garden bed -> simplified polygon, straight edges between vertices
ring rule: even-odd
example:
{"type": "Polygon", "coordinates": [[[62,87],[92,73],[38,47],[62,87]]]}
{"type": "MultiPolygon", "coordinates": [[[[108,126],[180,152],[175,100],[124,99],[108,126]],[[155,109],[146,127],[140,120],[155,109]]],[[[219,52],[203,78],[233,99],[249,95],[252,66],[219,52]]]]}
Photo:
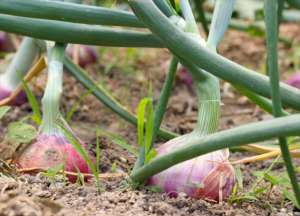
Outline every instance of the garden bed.
{"type": "MultiPolygon", "coordinates": [[[[164,194],[154,192],[147,187],[139,191],[132,189],[130,183],[126,181],[126,174],[132,167],[135,160],[134,156],[118,146],[109,138],[102,135],[100,139],[101,155],[100,169],[102,173],[110,176],[101,178],[101,192],[99,193],[93,182],[87,183],[83,186],[67,183],[59,177],[48,178],[40,174],[33,176],[22,174],[0,175],[0,215],[117,215],[225,215],[295,215],[300,214],[293,211],[293,205],[288,200],[283,200],[280,188],[275,187],[261,194],[257,200],[244,200],[232,203],[226,202],[216,203],[208,201],[191,199],[182,194],[175,198],[170,198],[164,194]]],[[[103,84],[124,105],[134,112],[140,99],[147,95],[148,80],[152,80],[155,100],[157,98],[165,77],[170,56],[166,50],[147,49],[147,50],[123,49],[119,52],[101,48],[100,52],[99,63],[88,68],[89,74],[96,80],[103,84]],[[130,52],[134,57],[127,61],[126,57],[130,52]],[[105,63],[110,59],[112,63],[109,67],[105,63]]],[[[81,139],[92,145],[91,150],[96,144],[96,127],[120,135],[131,145],[137,145],[136,129],[107,109],[90,94],[82,100],[71,119],[70,125],[81,139]]],[[[185,82],[183,77],[177,74],[176,82],[163,123],[165,127],[177,133],[184,134],[191,131],[196,123],[197,115],[197,106],[195,93],[185,82]]],[[[264,42],[262,38],[254,38],[244,33],[231,30],[227,33],[220,50],[224,56],[250,68],[261,71],[265,67],[264,42]]],[[[226,105],[222,107],[221,129],[225,129],[248,123],[271,118],[271,116],[264,113],[236,92],[227,83],[222,83],[222,102],[226,105]]],[[[67,74],[65,81],[62,107],[64,114],[68,112],[85,92],[81,85],[67,74]]],[[[266,170],[272,162],[271,160],[261,162],[239,165],[243,175],[243,189],[239,190],[238,195],[246,193],[257,179],[255,172],[259,170],[266,170]]],[[[4,140],[8,124],[30,114],[31,110],[30,105],[26,104],[18,108],[13,108],[0,123],[0,138],[4,140]]],[[[300,28],[295,25],[286,24],[280,28],[295,41],[299,40],[300,28]]],[[[32,86],[35,94],[41,98],[46,76],[44,72],[32,86]]],[[[292,58],[280,58],[280,65],[283,72],[282,78],[287,77],[292,68],[292,58]]],[[[292,50],[280,44],[279,56],[291,56],[292,50]]],[[[231,155],[231,160],[238,160],[251,154],[243,152],[236,152],[231,155]]],[[[273,171],[279,173],[284,171],[283,163],[279,163],[274,166],[273,171]]],[[[260,186],[269,188],[269,182],[261,181],[260,186]]]]}

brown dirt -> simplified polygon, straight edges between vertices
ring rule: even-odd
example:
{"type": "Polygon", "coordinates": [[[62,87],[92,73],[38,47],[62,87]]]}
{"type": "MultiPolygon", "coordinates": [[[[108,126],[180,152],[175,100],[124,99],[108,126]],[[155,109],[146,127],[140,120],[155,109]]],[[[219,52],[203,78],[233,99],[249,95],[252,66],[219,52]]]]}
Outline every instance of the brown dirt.
{"type": "MultiPolygon", "coordinates": [[[[124,179],[101,180],[103,192],[98,193],[93,183],[82,186],[75,184],[68,184],[58,177],[54,179],[48,179],[40,174],[36,176],[20,175],[14,178],[5,176],[0,174],[0,216],[17,215],[122,215],[134,215],[138,216],[155,215],[216,215],[220,216],[243,215],[293,215],[292,205],[288,202],[282,202],[279,189],[274,189],[267,199],[231,205],[225,202],[217,204],[201,200],[194,200],[181,195],[177,198],[169,198],[163,194],[151,192],[146,189],[138,190],[133,190],[124,179]]],[[[134,50],[137,57],[134,61],[127,64],[122,61],[127,54],[126,49],[122,49],[118,52],[101,48],[100,63],[92,66],[87,69],[92,77],[106,86],[120,102],[134,112],[140,99],[147,94],[147,80],[152,80],[155,98],[157,98],[163,82],[170,57],[166,50],[159,50],[149,49],[145,51],[134,50]],[[104,72],[106,68],[105,62],[110,62],[115,60],[116,64],[106,73],[104,72]]],[[[71,126],[81,139],[88,143],[95,144],[95,128],[100,127],[123,136],[132,145],[136,145],[136,132],[135,128],[119,118],[90,95],[84,99],[70,122],[71,126]]],[[[195,95],[178,77],[168,108],[164,121],[164,126],[169,129],[178,133],[183,134],[192,130],[196,122],[196,100],[195,95]]],[[[261,71],[264,66],[264,41],[260,38],[253,38],[247,34],[235,31],[229,31],[220,49],[220,53],[236,62],[261,71]]],[[[221,130],[250,122],[260,121],[271,117],[258,109],[244,98],[236,93],[227,83],[222,83],[222,100],[224,104],[222,111],[221,130]]],[[[117,172],[125,173],[131,169],[135,159],[132,155],[113,144],[109,139],[101,137],[101,162],[100,167],[102,173],[110,173],[114,163],[117,168],[117,172]]],[[[71,108],[85,91],[74,79],[66,74],[62,107],[64,114],[71,108]]],[[[28,104],[15,108],[0,122],[0,137],[4,137],[8,123],[32,112],[28,104]]],[[[252,172],[268,167],[273,160],[241,166],[244,177],[245,190],[250,187],[255,178],[252,172]]],[[[45,82],[45,72],[33,85],[35,92],[40,99],[45,82]]],[[[299,35],[300,29],[294,25],[285,25],[281,30],[288,33],[294,40],[299,35]]],[[[283,71],[291,71],[292,61],[288,59],[281,59],[280,64],[283,71]]],[[[289,55],[293,50],[280,45],[280,55],[289,55]]],[[[249,153],[232,153],[232,160],[244,157],[249,153]]],[[[279,171],[284,170],[281,165],[274,168],[279,171]]]]}

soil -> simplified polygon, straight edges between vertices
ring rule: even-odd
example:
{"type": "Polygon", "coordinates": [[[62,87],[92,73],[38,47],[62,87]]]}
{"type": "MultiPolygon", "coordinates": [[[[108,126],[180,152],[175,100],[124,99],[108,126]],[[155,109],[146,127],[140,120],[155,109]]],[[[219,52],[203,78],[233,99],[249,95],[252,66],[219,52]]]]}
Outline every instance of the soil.
{"type": "MultiPolygon", "coordinates": [[[[0,160],[0,212],[0,216],[27,215],[103,215],[111,216],[126,215],[144,216],[149,215],[186,215],[221,216],[274,215],[278,216],[293,215],[300,215],[293,208],[292,204],[286,200],[282,200],[280,189],[275,187],[271,192],[261,199],[232,204],[228,202],[214,203],[208,201],[191,199],[182,194],[175,198],[170,198],[164,194],[154,192],[146,188],[134,191],[125,177],[117,177],[114,173],[128,174],[135,160],[134,156],[117,146],[109,138],[101,137],[101,159],[100,168],[101,172],[112,176],[108,178],[102,178],[100,193],[93,182],[87,183],[83,186],[78,184],[70,184],[59,176],[48,178],[40,173],[34,176],[26,174],[13,173],[13,168],[7,167],[0,160]]],[[[147,95],[148,80],[152,81],[154,92],[154,98],[157,99],[164,80],[170,59],[170,55],[167,50],[149,49],[145,50],[129,49],[113,49],[100,48],[99,63],[86,68],[92,78],[102,84],[123,104],[134,113],[140,99],[147,95]],[[106,65],[107,61],[112,65],[106,65]],[[131,58],[127,59],[128,54],[131,58]]],[[[70,125],[79,137],[87,143],[96,146],[96,127],[121,135],[129,143],[136,146],[136,129],[110,111],[91,95],[83,98],[70,121],[70,125]]],[[[179,72],[163,124],[165,128],[183,135],[195,127],[197,113],[196,95],[179,72]]],[[[264,71],[265,45],[263,38],[256,38],[241,32],[230,30],[227,34],[220,48],[220,53],[226,57],[240,64],[259,71],[264,71]]],[[[222,107],[221,130],[252,122],[260,121],[272,117],[264,113],[245,98],[232,89],[228,83],[222,81],[222,107]]],[[[65,114],[77,103],[86,90],[66,73],[62,106],[62,110],[65,114]]],[[[272,160],[261,162],[241,165],[245,191],[250,188],[255,179],[254,172],[266,168],[271,164],[272,160]]],[[[20,107],[13,108],[9,113],[0,123],[0,138],[4,139],[8,124],[31,113],[30,105],[26,104],[20,107]]],[[[282,58],[293,54],[293,50],[289,47],[280,44],[280,67],[283,72],[283,80],[293,70],[294,64],[291,58],[282,58]]],[[[296,42],[299,41],[300,28],[296,25],[286,24],[281,27],[282,34],[296,42]]],[[[40,100],[46,81],[46,73],[43,73],[31,86],[40,100]]],[[[231,160],[243,158],[252,154],[243,152],[236,152],[231,154],[231,160]]],[[[274,171],[281,172],[285,169],[279,164],[274,167],[274,171]]],[[[163,141],[159,139],[158,144],[163,141]]]]}

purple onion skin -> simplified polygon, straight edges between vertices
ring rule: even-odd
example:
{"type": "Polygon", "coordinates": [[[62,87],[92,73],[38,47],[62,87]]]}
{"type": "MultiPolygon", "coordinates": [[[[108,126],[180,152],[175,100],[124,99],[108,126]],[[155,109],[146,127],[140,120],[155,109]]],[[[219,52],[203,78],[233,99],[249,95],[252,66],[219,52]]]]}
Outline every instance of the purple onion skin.
{"type": "Polygon", "coordinates": [[[9,39],[7,33],[0,31],[0,52],[5,52],[14,50],[13,49],[13,47],[12,47],[9,39]]]}
{"type": "MultiPolygon", "coordinates": [[[[27,100],[26,93],[22,90],[17,96],[17,97],[12,100],[8,105],[15,106],[20,106],[24,104],[27,100]]],[[[1,86],[1,81],[0,84],[0,101],[10,96],[13,92],[13,90],[10,90],[2,85],[1,86]]]]}
{"type": "MultiPolygon", "coordinates": [[[[98,59],[98,55],[97,51],[94,47],[86,45],[79,45],[79,62],[78,62],[80,66],[84,68],[89,65],[92,64],[96,63],[98,59]]],[[[67,49],[67,53],[69,57],[74,58],[75,48],[74,50],[74,45],[70,45],[67,49]]]]}
{"type": "MultiPolygon", "coordinates": [[[[162,188],[170,197],[177,197],[179,193],[184,193],[190,197],[201,199],[205,199],[217,201],[221,201],[229,197],[235,182],[235,173],[233,168],[228,159],[229,155],[229,150],[221,150],[203,155],[176,165],[162,172],[151,177],[146,184],[162,188]]],[[[163,155],[179,147],[183,147],[186,141],[193,138],[194,134],[188,134],[169,141],[158,148],[158,156],[163,155]]]]}
{"type": "MultiPolygon", "coordinates": [[[[84,159],[80,156],[72,145],[67,140],[64,136],[60,135],[49,135],[41,134],[34,143],[28,146],[18,157],[15,161],[18,168],[36,168],[47,169],[55,167],[63,163],[65,171],[73,172],[78,174],[78,170],[82,173],[92,173],[88,165],[84,159]]],[[[75,183],[78,177],[71,175],[67,175],[70,182],[75,183]]]]}
{"type": "Polygon", "coordinates": [[[190,89],[194,88],[193,87],[193,78],[191,74],[190,74],[186,68],[182,67],[183,68],[179,69],[178,74],[178,81],[184,84],[190,89]]]}
{"type": "Polygon", "coordinates": [[[292,86],[300,89],[300,72],[299,72],[295,74],[294,74],[291,76],[289,78],[286,82],[288,84],[292,86]]]}

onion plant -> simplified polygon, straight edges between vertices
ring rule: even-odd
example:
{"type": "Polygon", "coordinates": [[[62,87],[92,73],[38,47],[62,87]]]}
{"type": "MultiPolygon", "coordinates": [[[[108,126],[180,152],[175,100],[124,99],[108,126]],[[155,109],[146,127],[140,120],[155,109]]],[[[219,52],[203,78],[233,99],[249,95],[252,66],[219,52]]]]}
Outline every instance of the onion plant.
{"type": "MultiPolygon", "coordinates": [[[[158,104],[154,110],[154,123],[145,122],[152,132],[152,139],[147,139],[147,151],[151,150],[157,134],[167,140],[176,136],[159,128],[166,108],[178,62],[188,69],[192,75],[198,97],[198,122],[193,132],[171,140],[157,148],[157,157],[145,161],[141,156],[146,154],[142,150],[130,177],[134,183],[158,185],[172,196],[184,192],[193,197],[221,200],[229,196],[234,180],[234,171],[228,160],[229,154],[228,148],[279,137],[279,144],[297,200],[300,205],[300,193],[289,150],[285,137],[300,135],[300,114],[291,115],[283,110],[282,106],[300,110],[300,90],[279,82],[277,57],[278,25],[282,11],[282,0],[278,5],[276,0],[265,0],[265,15],[269,77],[255,72],[229,60],[217,53],[217,48],[230,21],[234,0],[217,0],[207,41],[200,37],[197,25],[188,1],[182,0],[179,5],[183,16],[180,18],[168,0],[128,0],[134,13],[92,6],[80,5],[64,2],[33,0],[1,0],[0,5],[0,30],[32,37],[36,39],[25,38],[12,63],[11,70],[4,74],[0,81],[5,78],[6,90],[11,91],[21,79],[14,64],[21,62],[17,55],[25,55],[28,59],[19,70],[22,74],[29,69],[36,54],[33,49],[25,48],[34,44],[38,39],[55,41],[55,46],[48,50],[48,82],[42,102],[43,116],[40,132],[37,142],[28,147],[16,161],[20,167],[30,167],[34,166],[51,167],[61,163],[65,163],[65,169],[69,171],[93,172],[92,160],[84,152],[84,144],[72,145],[70,138],[71,130],[65,122],[62,127],[56,123],[62,119],[59,109],[59,100],[62,93],[63,64],[65,65],[72,75],[95,95],[103,103],[127,121],[143,128],[144,119],[140,121],[111,97],[104,89],[96,85],[80,68],[64,55],[65,45],[69,43],[104,46],[168,48],[173,55],[169,71],[158,104]],[[227,81],[238,88],[249,98],[268,112],[272,112],[276,119],[250,124],[225,131],[217,132],[220,118],[220,92],[219,79],[227,81]],[[133,31],[126,27],[137,27],[133,31]]],[[[298,1],[288,0],[291,5],[298,6],[298,1]]]]}
{"type": "MultiPolygon", "coordinates": [[[[211,62],[210,61],[211,65],[206,64],[204,60],[208,60],[208,56],[212,57],[213,55],[204,49],[199,49],[199,46],[197,46],[195,41],[193,41],[182,32],[170,23],[168,19],[160,12],[153,2],[149,1],[143,1],[131,0],[131,5],[136,15],[147,24],[152,31],[162,39],[170,50],[174,53],[187,61],[192,62],[201,68],[205,69],[211,73],[213,73],[214,68],[217,69],[217,64],[221,62],[211,62]],[[165,24],[169,22],[166,28],[161,28],[163,23],[165,24]],[[167,35],[174,35],[170,39],[167,35]],[[176,43],[176,41],[180,41],[183,43],[176,43]],[[203,53],[206,51],[205,56],[203,53]]],[[[289,149],[283,151],[284,144],[281,144],[282,148],[281,147],[282,152],[285,156],[287,164],[288,171],[290,175],[294,190],[296,194],[296,198],[299,204],[300,195],[298,197],[298,191],[299,189],[294,177],[295,175],[291,166],[290,160],[289,149]]],[[[185,148],[181,148],[170,153],[166,156],[162,156],[157,159],[161,164],[164,168],[162,170],[169,167],[160,159],[166,159],[170,161],[172,165],[176,164],[172,156],[176,155],[179,152],[184,152],[185,148]]],[[[224,71],[230,68],[235,72],[238,71],[233,69],[232,64],[222,65],[224,71]]],[[[276,77],[272,83],[273,89],[276,89],[276,77]]],[[[149,166],[147,171],[149,171],[151,167],[150,164],[146,165],[145,167],[149,166]]],[[[187,144],[187,148],[191,148],[192,144],[187,144]]],[[[273,59],[272,64],[277,64],[273,59]]],[[[280,95],[277,99],[277,101],[280,101],[280,95]]],[[[274,92],[269,89],[269,93],[274,92]]],[[[136,177],[134,172],[132,177],[136,177]]],[[[150,175],[157,173],[156,171],[150,175]]],[[[272,9],[275,10],[276,6],[272,9]]],[[[270,3],[274,5],[274,2],[270,3]]],[[[227,145],[231,146],[229,143],[227,145]]],[[[280,104],[279,109],[280,111],[280,104]]]]}
{"type": "MultiPolygon", "coordinates": [[[[234,171],[228,160],[229,154],[229,149],[222,150],[210,153],[179,164],[150,178],[148,183],[152,185],[159,186],[171,196],[176,196],[179,192],[184,192],[191,196],[201,198],[207,198],[215,200],[221,200],[229,196],[234,183],[234,171]]],[[[196,137],[201,137],[203,138],[209,134],[214,133],[218,130],[221,103],[219,81],[216,77],[204,71],[202,77],[194,76],[195,86],[198,96],[198,116],[197,125],[192,133],[176,138],[159,147],[157,151],[159,156],[165,155],[178,148],[183,148],[189,140],[193,140],[196,137]]],[[[206,46],[214,52],[221,39],[226,29],[230,19],[233,8],[234,1],[228,1],[219,0],[217,2],[211,28],[206,46]]],[[[199,35],[197,25],[192,13],[191,8],[188,2],[183,0],[179,3],[186,22],[185,31],[190,32],[192,37],[199,41],[199,46],[205,46],[204,39],[199,35]]]]}
{"type": "MultiPolygon", "coordinates": [[[[45,169],[57,166],[63,164],[66,171],[75,172],[78,170],[83,173],[90,173],[91,171],[88,164],[80,154],[76,150],[73,146],[70,140],[66,138],[64,133],[58,124],[58,123],[62,117],[60,113],[59,107],[63,84],[63,63],[65,46],[61,44],[57,44],[47,52],[49,52],[48,79],[44,95],[42,101],[42,107],[43,115],[40,133],[36,139],[36,142],[28,146],[15,160],[18,166],[24,169],[36,168],[45,169]]],[[[77,179],[73,176],[69,176],[70,181],[74,181],[77,179]]],[[[65,123],[64,127],[71,131],[65,123]]]]}
{"type": "MultiPolygon", "coordinates": [[[[65,51],[66,45],[57,43],[52,47],[51,43],[46,43],[48,50],[48,77],[47,84],[42,101],[42,107],[43,115],[39,134],[35,142],[28,146],[19,154],[15,160],[15,162],[20,169],[46,169],[59,166],[63,166],[65,171],[76,173],[78,172],[87,174],[91,172],[97,173],[92,161],[85,150],[86,146],[77,139],[68,125],[64,120],[60,112],[60,100],[63,89],[63,61],[65,57],[65,51]]],[[[70,181],[75,182],[77,176],[71,175],[67,175],[70,181]]]]}

